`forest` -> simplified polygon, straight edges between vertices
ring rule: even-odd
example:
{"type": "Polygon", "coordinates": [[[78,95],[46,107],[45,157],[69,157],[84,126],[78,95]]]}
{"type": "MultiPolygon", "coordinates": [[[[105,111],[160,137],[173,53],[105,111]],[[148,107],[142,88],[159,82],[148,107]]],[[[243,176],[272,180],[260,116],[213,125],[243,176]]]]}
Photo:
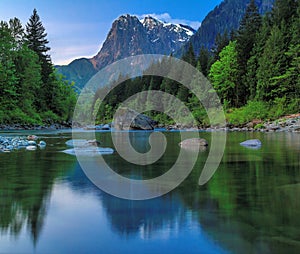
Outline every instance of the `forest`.
{"type": "MultiPolygon", "coordinates": [[[[212,51],[203,46],[199,49],[195,50],[191,43],[181,59],[195,67],[207,77],[218,94],[224,107],[228,124],[242,125],[255,119],[266,120],[273,120],[285,115],[299,112],[300,106],[300,5],[298,0],[276,0],[273,7],[272,11],[261,16],[254,0],[251,1],[237,31],[225,31],[217,36],[212,51]],[[199,51],[199,55],[195,55],[195,51],[199,51]]],[[[112,90],[100,106],[97,117],[98,122],[111,121],[113,114],[120,103],[137,92],[148,90],[160,90],[174,95],[186,104],[192,112],[200,127],[209,125],[205,110],[193,94],[180,84],[166,78],[145,76],[126,81],[121,85],[112,90]]],[[[154,112],[147,113],[160,123],[171,124],[172,120],[163,114],[154,112]]],[[[100,88],[97,92],[98,96],[103,92],[100,88]]],[[[96,94],[95,105],[98,98],[96,94]]]]}
{"type": "MultiPolygon", "coordinates": [[[[228,123],[235,125],[242,125],[255,119],[266,120],[273,120],[285,115],[300,112],[300,5],[298,0],[276,0],[271,11],[263,15],[260,14],[254,0],[251,0],[237,30],[233,31],[226,31],[217,35],[213,48],[209,49],[203,45],[195,50],[191,42],[180,58],[189,63],[200,71],[211,82],[223,105],[228,123]]],[[[14,124],[44,125],[55,123],[71,121],[77,97],[74,87],[74,82],[68,81],[58,74],[51,60],[46,31],[35,8],[30,18],[24,28],[18,18],[13,18],[7,22],[0,21],[0,124],[14,124]]],[[[199,126],[209,126],[206,112],[194,95],[180,84],[166,78],[151,76],[142,76],[137,78],[127,80],[110,92],[101,105],[97,97],[103,92],[100,88],[95,95],[94,105],[100,105],[96,118],[98,123],[111,122],[114,114],[121,102],[138,92],[149,90],[160,90],[174,95],[187,105],[192,112],[199,126]]],[[[162,113],[154,112],[147,112],[151,117],[163,124],[172,124],[172,120],[162,113]]],[[[159,68],[159,62],[155,66],[149,68],[159,68]]]]}
{"type": "Polygon", "coordinates": [[[24,29],[18,18],[9,19],[9,22],[1,21],[0,26],[0,124],[7,124],[48,125],[52,123],[70,122],[77,96],[73,88],[73,84],[64,80],[61,76],[57,74],[50,57],[47,36],[45,29],[35,8],[24,29]]]}

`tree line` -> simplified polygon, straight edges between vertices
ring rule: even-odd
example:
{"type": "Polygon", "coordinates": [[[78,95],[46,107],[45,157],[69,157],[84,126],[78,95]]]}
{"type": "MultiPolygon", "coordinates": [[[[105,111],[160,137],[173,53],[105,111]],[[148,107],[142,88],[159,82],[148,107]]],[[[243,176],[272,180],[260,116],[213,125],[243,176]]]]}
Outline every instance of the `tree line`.
{"type": "MultiPolygon", "coordinates": [[[[192,43],[181,58],[195,67],[209,79],[224,105],[228,122],[235,124],[243,124],[254,119],[270,119],[279,117],[286,114],[299,112],[300,104],[300,5],[298,0],[276,0],[273,7],[272,11],[261,17],[254,0],[251,0],[241,21],[239,28],[235,31],[226,31],[222,34],[217,35],[213,49],[209,50],[203,46],[195,51],[200,53],[196,55],[192,43]]],[[[192,93],[178,83],[165,78],[145,76],[126,81],[110,92],[100,107],[98,114],[98,121],[106,121],[110,120],[118,104],[138,91],[153,90],[160,90],[174,95],[186,104],[192,111],[200,126],[208,124],[205,111],[192,93]]],[[[168,123],[169,119],[161,114],[148,113],[156,119],[168,123]]]]}
{"type": "Polygon", "coordinates": [[[24,28],[18,18],[11,19],[7,22],[2,20],[0,23],[0,124],[22,123],[27,124],[49,124],[55,122],[70,121],[76,100],[76,95],[72,88],[73,84],[63,80],[63,78],[57,74],[52,63],[50,55],[48,53],[50,49],[48,46],[47,34],[38,14],[35,8],[32,15],[24,28]]]}

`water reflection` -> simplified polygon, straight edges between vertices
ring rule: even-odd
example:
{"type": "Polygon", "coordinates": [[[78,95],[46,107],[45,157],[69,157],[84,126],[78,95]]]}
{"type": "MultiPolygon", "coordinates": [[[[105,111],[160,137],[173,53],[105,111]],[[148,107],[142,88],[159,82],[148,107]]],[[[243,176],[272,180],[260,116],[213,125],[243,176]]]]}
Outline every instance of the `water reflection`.
{"type": "Polygon", "coordinates": [[[59,158],[60,156],[53,152],[51,148],[46,151],[36,151],[34,152],[20,151],[13,152],[9,154],[1,154],[0,167],[0,225],[1,235],[10,235],[16,237],[21,233],[22,229],[26,227],[32,239],[34,245],[36,244],[43,227],[45,217],[47,214],[48,206],[51,195],[53,184],[58,177],[68,169],[74,165],[74,161],[64,160],[56,163],[53,157],[59,158]]]}
{"type": "MultiPolygon", "coordinates": [[[[24,151],[8,154],[1,154],[0,163],[0,241],[12,235],[16,239],[8,241],[9,248],[5,249],[1,242],[0,252],[8,252],[18,246],[24,252],[31,252],[25,239],[30,236],[32,244],[36,246],[36,252],[41,253],[45,250],[50,251],[80,253],[83,249],[90,253],[94,253],[104,248],[110,253],[131,253],[137,248],[142,248],[145,252],[194,253],[300,253],[300,156],[300,135],[292,134],[266,134],[232,133],[228,135],[226,150],[221,165],[210,182],[203,186],[198,186],[198,180],[209,151],[201,153],[194,169],[187,179],[177,189],[162,197],[148,201],[128,201],[119,199],[104,193],[95,187],[85,176],[74,157],[58,152],[65,149],[64,142],[71,137],[49,139],[46,150],[31,153],[24,151]],[[253,150],[240,147],[239,142],[252,138],[259,138],[263,144],[260,150],[253,150]]],[[[122,160],[115,155],[106,157],[107,162],[116,167],[126,176],[151,177],[163,172],[166,166],[172,165],[178,151],[178,137],[174,133],[172,144],[160,162],[148,167],[141,173],[139,168],[127,167],[122,160]]],[[[111,141],[107,134],[102,134],[98,137],[107,147],[111,146],[111,141]]],[[[134,141],[141,151],[149,145],[146,141],[143,147],[135,137],[134,141]]],[[[209,141],[209,134],[200,134],[209,141]]]]}

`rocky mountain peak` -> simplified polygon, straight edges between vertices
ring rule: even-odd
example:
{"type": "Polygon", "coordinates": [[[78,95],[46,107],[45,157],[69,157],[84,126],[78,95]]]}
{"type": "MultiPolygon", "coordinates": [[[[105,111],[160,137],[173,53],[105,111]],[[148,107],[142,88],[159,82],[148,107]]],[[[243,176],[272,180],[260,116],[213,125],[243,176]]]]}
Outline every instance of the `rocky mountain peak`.
{"type": "Polygon", "coordinates": [[[162,22],[150,16],[146,16],[143,20],[140,20],[143,25],[146,29],[151,30],[160,25],[162,25],[162,22]]]}
{"type": "Polygon", "coordinates": [[[169,54],[179,49],[182,45],[188,41],[195,31],[187,26],[177,25],[163,22],[150,16],[146,16],[141,22],[136,16],[126,14],[121,16],[114,21],[112,27],[102,48],[98,54],[90,60],[96,69],[100,69],[117,60],[130,56],[141,54],[169,54]]]}
{"type": "Polygon", "coordinates": [[[61,73],[68,77],[78,77],[79,82],[77,82],[79,87],[82,87],[86,81],[95,73],[99,70],[118,60],[131,56],[142,54],[164,54],[169,55],[178,50],[188,41],[195,31],[191,28],[187,26],[176,24],[166,23],[150,16],[146,16],[143,20],[139,20],[136,16],[126,14],[120,16],[114,21],[105,41],[100,51],[92,59],[81,59],[74,68],[72,63],[67,67],[59,67],[61,73]],[[84,68],[77,68],[80,64],[84,66],[84,68]]]}

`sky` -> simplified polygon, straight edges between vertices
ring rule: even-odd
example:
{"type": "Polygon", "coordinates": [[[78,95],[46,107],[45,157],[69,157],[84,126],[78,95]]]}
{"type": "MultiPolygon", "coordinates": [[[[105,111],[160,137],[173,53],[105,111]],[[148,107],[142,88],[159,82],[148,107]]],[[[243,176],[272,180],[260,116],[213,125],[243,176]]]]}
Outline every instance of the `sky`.
{"type": "Polygon", "coordinates": [[[127,13],[141,17],[149,14],[160,19],[167,22],[187,24],[197,29],[209,11],[213,10],[222,0],[140,0],[45,0],[0,0],[0,20],[8,21],[10,18],[19,17],[24,27],[32,13],[33,9],[36,8],[48,35],[49,45],[51,48],[50,54],[54,64],[67,64],[76,58],[85,57],[91,57],[97,54],[101,47],[111,27],[113,21],[121,15],[127,13]]]}

